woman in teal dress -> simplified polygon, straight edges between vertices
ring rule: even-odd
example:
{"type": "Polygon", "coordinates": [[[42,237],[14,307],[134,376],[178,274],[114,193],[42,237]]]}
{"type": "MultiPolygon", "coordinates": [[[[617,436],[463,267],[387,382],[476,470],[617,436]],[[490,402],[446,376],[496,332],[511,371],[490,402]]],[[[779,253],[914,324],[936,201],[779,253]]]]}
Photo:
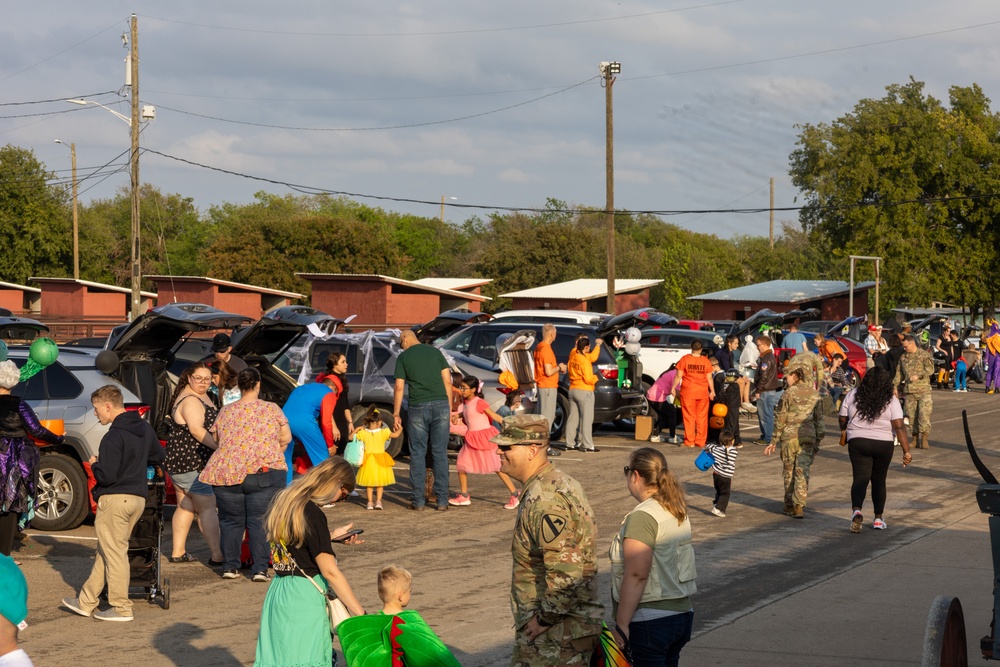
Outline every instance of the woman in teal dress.
{"type": "MultiPolygon", "coordinates": [[[[266,519],[267,536],[270,543],[275,576],[268,589],[263,606],[254,667],[330,667],[333,662],[332,640],[325,598],[306,577],[310,578],[325,591],[331,589],[353,615],[365,614],[364,610],[337,564],[330,540],[349,532],[353,523],[330,532],[322,506],[346,497],[355,487],[354,469],[341,457],[334,455],[312,468],[276,496],[266,519]]],[[[357,536],[352,536],[346,543],[359,543],[357,536]]]]}

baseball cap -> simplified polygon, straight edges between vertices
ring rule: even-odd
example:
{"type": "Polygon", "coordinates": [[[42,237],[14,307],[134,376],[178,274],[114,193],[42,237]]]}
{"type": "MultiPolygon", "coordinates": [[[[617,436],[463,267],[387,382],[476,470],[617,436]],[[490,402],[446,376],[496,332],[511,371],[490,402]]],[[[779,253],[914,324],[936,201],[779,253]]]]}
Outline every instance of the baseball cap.
{"type": "Polygon", "coordinates": [[[509,445],[548,444],[550,428],[548,420],[543,415],[531,414],[525,415],[513,415],[504,418],[502,425],[501,432],[490,440],[491,443],[499,445],[509,445]]]}
{"type": "Polygon", "coordinates": [[[27,600],[28,592],[26,580],[21,570],[10,557],[0,554],[0,615],[21,630],[27,627],[25,620],[27,615],[27,600]]]}
{"type": "Polygon", "coordinates": [[[868,328],[869,331],[881,331],[882,327],[878,325],[870,325],[868,328]]]}
{"type": "Polygon", "coordinates": [[[213,353],[222,352],[231,346],[231,339],[229,335],[224,333],[214,335],[212,343],[211,350],[213,353]]]}

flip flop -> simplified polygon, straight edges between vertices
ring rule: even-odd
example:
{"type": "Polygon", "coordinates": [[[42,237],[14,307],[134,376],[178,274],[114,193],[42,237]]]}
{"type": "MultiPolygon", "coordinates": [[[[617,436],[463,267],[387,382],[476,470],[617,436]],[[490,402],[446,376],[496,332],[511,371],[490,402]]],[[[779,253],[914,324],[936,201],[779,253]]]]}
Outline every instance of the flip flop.
{"type": "Polygon", "coordinates": [[[185,553],[177,558],[172,556],[168,557],[168,562],[173,563],[191,563],[198,562],[197,559],[188,553],[185,553]]]}

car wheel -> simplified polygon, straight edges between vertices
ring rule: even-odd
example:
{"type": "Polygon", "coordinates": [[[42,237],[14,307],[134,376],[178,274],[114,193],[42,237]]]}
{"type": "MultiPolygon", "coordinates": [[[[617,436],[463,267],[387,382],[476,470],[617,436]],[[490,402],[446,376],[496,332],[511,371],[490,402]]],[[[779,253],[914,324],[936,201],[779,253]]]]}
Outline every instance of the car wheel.
{"type": "Polygon", "coordinates": [[[550,429],[550,440],[557,441],[563,437],[567,418],[569,413],[569,398],[558,392],[554,421],[550,429]]]}
{"type": "MultiPolygon", "coordinates": [[[[405,438],[405,432],[396,438],[392,438],[386,442],[386,453],[395,458],[399,456],[403,449],[405,438]]],[[[364,428],[364,417],[367,412],[367,408],[359,404],[352,411],[353,422],[356,430],[364,428]]],[[[394,428],[394,421],[391,407],[379,405],[380,415],[385,427],[392,431],[394,428]]]]}
{"type": "Polygon", "coordinates": [[[45,531],[55,531],[68,530],[79,526],[85,518],[89,508],[87,479],[81,464],[65,454],[53,453],[45,453],[40,458],[37,494],[37,509],[31,524],[34,528],[45,531]]]}

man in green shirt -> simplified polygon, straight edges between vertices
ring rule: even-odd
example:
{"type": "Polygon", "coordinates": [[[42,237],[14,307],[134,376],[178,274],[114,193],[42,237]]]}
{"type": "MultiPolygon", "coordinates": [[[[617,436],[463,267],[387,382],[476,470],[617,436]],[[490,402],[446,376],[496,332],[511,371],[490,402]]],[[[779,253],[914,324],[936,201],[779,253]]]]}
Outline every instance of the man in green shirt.
{"type": "Polygon", "coordinates": [[[400,342],[404,351],[397,358],[394,376],[394,420],[396,430],[403,426],[401,415],[403,394],[408,385],[408,410],[406,427],[410,456],[410,477],[412,494],[411,509],[423,510],[427,499],[425,493],[426,462],[429,456],[434,478],[433,490],[437,500],[437,511],[448,510],[448,493],[449,476],[447,452],[450,424],[451,386],[451,371],[443,354],[436,348],[419,342],[413,330],[406,330],[401,335],[400,342]]]}

